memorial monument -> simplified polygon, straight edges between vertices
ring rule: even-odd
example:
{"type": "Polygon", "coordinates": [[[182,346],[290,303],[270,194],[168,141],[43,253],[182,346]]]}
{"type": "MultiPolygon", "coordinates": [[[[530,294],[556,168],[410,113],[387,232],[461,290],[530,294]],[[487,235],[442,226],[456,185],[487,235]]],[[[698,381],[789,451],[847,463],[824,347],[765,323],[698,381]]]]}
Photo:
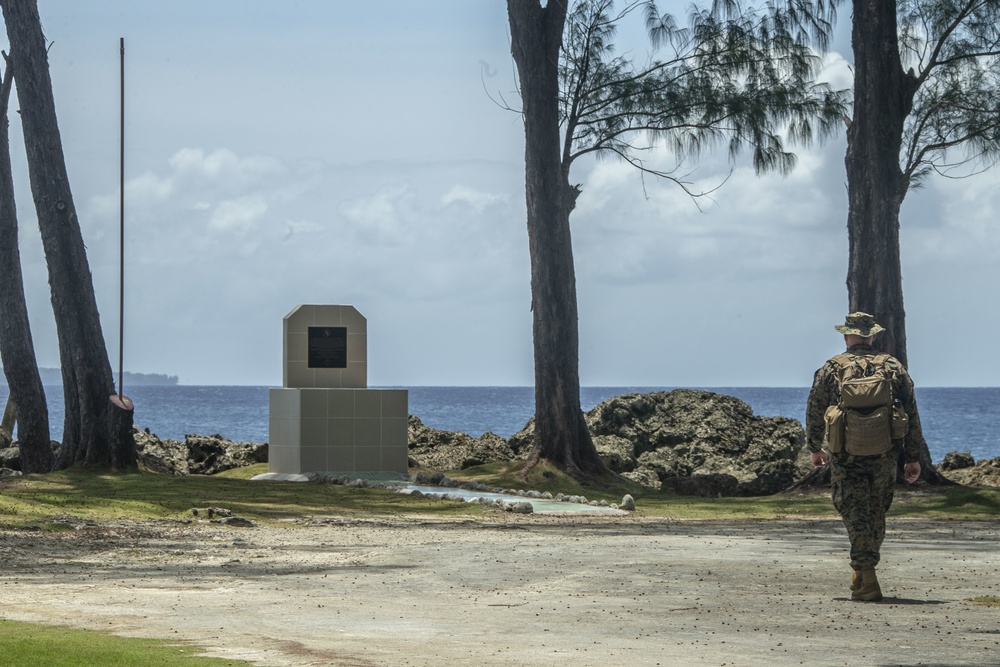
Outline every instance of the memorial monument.
{"type": "Polygon", "coordinates": [[[318,472],[325,473],[407,473],[408,451],[407,446],[408,392],[404,389],[367,389],[367,320],[351,305],[299,305],[283,319],[283,387],[270,389],[269,398],[269,472],[287,474],[318,472]]]}

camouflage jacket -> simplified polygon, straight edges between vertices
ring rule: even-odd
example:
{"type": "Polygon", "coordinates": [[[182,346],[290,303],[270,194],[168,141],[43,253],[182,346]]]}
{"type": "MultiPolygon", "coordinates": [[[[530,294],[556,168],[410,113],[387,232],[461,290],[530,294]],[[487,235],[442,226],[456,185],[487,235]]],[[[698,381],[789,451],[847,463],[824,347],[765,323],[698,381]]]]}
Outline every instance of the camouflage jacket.
{"type": "MultiPolygon", "coordinates": [[[[819,452],[823,446],[825,428],[824,415],[827,407],[839,403],[839,391],[836,379],[840,367],[831,358],[815,374],[811,390],[807,401],[806,420],[807,444],[810,452],[819,452]]],[[[920,423],[912,381],[905,367],[895,358],[889,357],[885,365],[893,374],[893,397],[901,402],[909,421],[908,433],[903,440],[906,462],[918,461],[921,449],[926,447],[920,423]]],[[[860,344],[849,347],[846,353],[857,355],[872,355],[877,354],[871,346],[860,344]]]]}

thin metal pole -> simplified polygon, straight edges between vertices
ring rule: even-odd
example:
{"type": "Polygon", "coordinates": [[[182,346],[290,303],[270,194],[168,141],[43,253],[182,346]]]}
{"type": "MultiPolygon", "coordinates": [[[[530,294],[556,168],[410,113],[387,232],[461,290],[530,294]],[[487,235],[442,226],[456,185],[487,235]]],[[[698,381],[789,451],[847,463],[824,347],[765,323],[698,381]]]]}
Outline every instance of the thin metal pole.
{"type": "Polygon", "coordinates": [[[125,224],[124,204],[125,200],[125,178],[124,174],[125,150],[125,51],[124,38],[120,37],[120,120],[120,257],[120,287],[119,338],[119,372],[118,395],[121,400],[123,393],[123,363],[124,329],[125,249],[125,242],[124,238],[125,224]]]}

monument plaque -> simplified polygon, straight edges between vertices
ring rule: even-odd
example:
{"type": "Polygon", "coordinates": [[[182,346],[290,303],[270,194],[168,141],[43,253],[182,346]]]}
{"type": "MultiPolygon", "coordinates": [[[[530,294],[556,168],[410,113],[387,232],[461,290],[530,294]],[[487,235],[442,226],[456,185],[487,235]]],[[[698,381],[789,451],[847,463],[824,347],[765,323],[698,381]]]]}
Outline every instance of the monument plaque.
{"type": "Polygon", "coordinates": [[[308,368],[347,368],[347,327],[308,327],[308,368]]]}
{"type": "Polygon", "coordinates": [[[390,473],[404,477],[408,470],[408,392],[404,389],[367,388],[367,319],[352,306],[331,304],[299,304],[282,320],[282,387],[269,389],[268,473],[283,474],[327,473],[333,475],[364,473],[390,473]]]}

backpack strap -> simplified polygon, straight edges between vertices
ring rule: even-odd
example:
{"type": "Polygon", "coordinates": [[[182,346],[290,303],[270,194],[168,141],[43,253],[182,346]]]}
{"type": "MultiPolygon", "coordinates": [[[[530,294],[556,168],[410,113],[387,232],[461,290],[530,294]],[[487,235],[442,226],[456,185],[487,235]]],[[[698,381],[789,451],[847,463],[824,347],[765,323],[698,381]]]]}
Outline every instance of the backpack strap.
{"type": "Polygon", "coordinates": [[[855,355],[847,353],[842,353],[830,358],[841,370],[843,370],[852,366],[856,363],[855,355]]]}
{"type": "Polygon", "coordinates": [[[881,353],[874,358],[873,361],[878,369],[880,368],[888,379],[890,384],[890,393],[894,402],[896,397],[895,394],[895,388],[896,373],[886,365],[887,362],[892,356],[886,353],[881,353]]]}
{"type": "Polygon", "coordinates": [[[843,380],[848,379],[857,375],[863,375],[864,371],[865,357],[848,353],[843,353],[835,356],[831,359],[838,367],[837,379],[838,389],[843,380]],[[859,364],[859,357],[861,360],[859,364]]]}
{"type": "MultiPolygon", "coordinates": [[[[845,374],[855,365],[854,356],[846,353],[842,353],[830,358],[837,368],[837,372],[833,374],[835,391],[838,404],[841,399],[842,388],[842,384],[845,378],[845,374]]],[[[851,372],[853,377],[853,370],[851,372]]]]}

